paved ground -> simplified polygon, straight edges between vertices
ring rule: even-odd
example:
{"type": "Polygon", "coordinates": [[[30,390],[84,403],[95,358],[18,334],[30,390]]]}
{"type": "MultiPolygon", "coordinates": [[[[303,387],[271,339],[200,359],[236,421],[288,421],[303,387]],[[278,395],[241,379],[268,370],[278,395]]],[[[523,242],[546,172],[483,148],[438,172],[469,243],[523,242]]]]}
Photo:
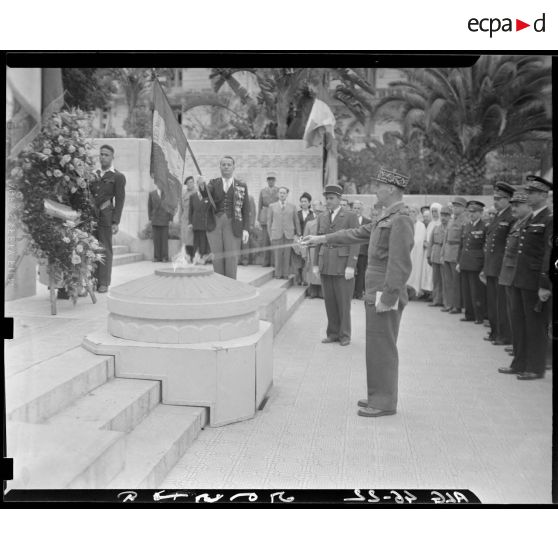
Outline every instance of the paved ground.
{"type": "MultiPolygon", "coordinates": [[[[440,312],[420,302],[410,303],[403,315],[400,336],[400,385],[399,412],[396,416],[368,419],[356,416],[356,401],[365,395],[363,302],[353,302],[353,341],[350,346],[322,345],[325,313],[322,300],[306,300],[276,337],[274,351],[274,387],[266,407],[252,420],[219,428],[206,428],[162,484],[166,488],[394,488],[470,488],[485,502],[505,503],[532,502],[547,503],[551,501],[552,373],[542,381],[524,382],[496,373],[496,368],[510,362],[503,350],[482,341],[486,329],[440,312]]],[[[60,301],[57,316],[51,317],[47,289],[39,286],[37,296],[6,303],[5,316],[15,316],[15,339],[6,343],[6,371],[9,375],[80,344],[85,334],[106,324],[106,295],[100,295],[96,305],[82,298],[75,307],[68,301],[60,301]]],[[[169,265],[140,262],[114,268],[113,286],[150,272],[154,267],[169,265]]],[[[261,268],[239,268],[239,278],[246,281],[261,273],[261,268]]]]}
{"type": "Polygon", "coordinates": [[[161,485],[167,488],[396,488],[470,488],[486,503],[551,502],[552,373],[542,381],[518,382],[515,377],[498,374],[495,369],[510,362],[502,348],[482,341],[487,328],[463,322],[421,302],[412,302],[404,312],[400,335],[400,385],[399,412],[395,416],[372,419],[357,417],[356,401],[365,395],[363,302],[353,302],[353,341],[350,346],[322,345],[325,311],[321,300],[306,300],[277,336],[274,349],[274,388],[266,407],[252,420],[219,428],[207,428],[161,485]]]}

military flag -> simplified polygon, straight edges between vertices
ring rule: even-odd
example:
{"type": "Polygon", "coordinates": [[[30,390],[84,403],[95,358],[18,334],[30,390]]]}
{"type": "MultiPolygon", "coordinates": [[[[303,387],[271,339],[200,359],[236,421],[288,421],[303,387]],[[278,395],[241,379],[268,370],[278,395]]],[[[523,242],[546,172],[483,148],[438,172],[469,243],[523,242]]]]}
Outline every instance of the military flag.
{"type": "Polygon", "coordinates": [[[167,211],[174,214],[177,208],[181,193],[185,160],[188,143],[181,126],[177,120],[166,96],[156,78],[153,83],[153,117],[150,173],[155,183],[164,194],[162,204],[167,211]]]}

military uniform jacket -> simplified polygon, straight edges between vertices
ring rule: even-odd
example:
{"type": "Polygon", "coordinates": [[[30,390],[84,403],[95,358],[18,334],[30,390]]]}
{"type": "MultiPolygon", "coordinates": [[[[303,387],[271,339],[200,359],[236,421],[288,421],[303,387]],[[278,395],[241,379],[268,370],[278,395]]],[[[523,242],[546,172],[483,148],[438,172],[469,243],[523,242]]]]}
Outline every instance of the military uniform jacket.
{"type": "Polygon", "coordinates": [[[516,268],[517,260],[517,254],[519,246],[519,241],[522,229],[525,225],[527,218],[513,222],[507,236],[502,259],[502,263],[499,275],[499,284],[505,286],[512,286],[516,268]]]}
{"type": "MultiPolygon", "coordinates": [[[[369,247],[368,243],[364,244],[361,244],[359,250],[359,255],[367,256],[369,247]]],[[[362,217],[362,221],[359,225],[363,225],[371,223],[371,220],[363,216],[362,217]]],[[[358,217],[357,215],[357,219],[358,221],[358,217]]]]}
{"type": "Polygon", "coordinates": [[[484,263],[484,248],[486,236],[486,225],[481,218],[475,224],[471,223],[466,223],[463,229],[462,240],[459,256],[459,263],[461,271],[482,271],[484,263]]]}
{"type": "Polygon", "coordinates": [[[148,217],[153,226],[168,226],[173,217],[173,215],[164,209],[162,205],[164,198],[164,193],[158,194],[157,190],[154,190],[149,193],[148,204],[148,217]]]}
{"type": "MultiPolygon", "coordinates": [[[[327,244],[320,244],[315,253],[314,265],[318,265],[320,274],[325,275],[343,276],[347,267],[355,268],[358,257],[359,247],[357,243],[353,246],[346,246],[347,243],[338,243],[328,239],[327,244]]],[[[356,214],[341,207],[339,210],[332,223],[330,223],[330,211],[325,211],[320,213],[317,219],[317,235],[336,233],[335,232],[358,227],[358,219],[356,214]]]]}
{"type": "Polygon", "coordinates": [[[109,170],[100,177],[97,173],[96,178],[91,184],[90,189],[94,199],[95,211],[99,226],[111,226],[114,224],[119,225],[123,209],[125,198],[125,188],[126,180],[124,175],[116,170],[109,170]]]}
{"type": "Polygon", "coordinates": [[[546,206],[542,211],[535,216],[531,215],[520,232],[516,269],[513,284],[517,288],[536,291],[540,288],[551,289],[551,282],[549,276],[550,257],[552,249],[553,219],[551,212],[546,206]]]}
{"type": "Polygon", "coordinates": [[[381,302],[392,307],[396,302],[398,298],[404,306],[408,301],[406,283],[411,273],[412,264],[411,259],[411,252],[414,242],[414,224],[403,201],[394,204],[387,209],[385,214],[376,221],[366,224],[354,229],[346,230],[327,235],[328,242],[334,242],[340,244],[369,243],[368,262],[365,279],[365,300],[375,302],[376,292],[382,292],[381,302]]]}
{"type": "Polygon", "coordinates": [[[463,228],[467,218],[465,211],[464,213],[456,217],[452,217],[447,226],[444,239],[442,253],[441,257],[444,262],[450,262],[457,263],[459,260],[459,252],[463,228]]]}
{"type": "Polygon", "coordinates": [[[258,204],[258,220],[261,226],[267,226],[268,216],[268,209],[271,204],[277,202],[279,199],[278,192],[279,188],[275,186],[273,188],[265,187],[260,192],[258,204]]]}
{"type": "Polygon", "coordinates": [[[190,193],[188,211],[188,222],[192,224],[193,230],[202,231],[207,230],[207,222],[209,206],[209,201],[201,196],[199,192],[190,193]]]}
{"type": "Polygon", "coordinates": [[[250,206],[248,192],[246,184],[234,178],[227,192],[224,191],[223,178],[220,177],[210,180],[206,188],[201,191],[202,197],[209,198],[208,191],[209,191],[214,205],[210,204],[208,211],[207,231],[213,231],[216,226],[216,216],[224,212],[228,217],[232,219],[232,227],[234,236],[241,237],[243,230],[249,230],[250,220],[250,206]]]}
{"type": "Polygon", "coordinates": [[[430,261],[435,264],[441,264],[443,263],[441,258],[442,254],[442,250],[444,239],[445,234],[447,226],[443,226],[440,222],[435,228],[432,233],[431,239],[428,246],[427,253],[427,257],[430,258],[430,261]]]}
{"type": "Polygon", "coordinates": [[[493,277],[498,277],[501,269],[507,237],[513,222],[511,211],[511,207],[507,207],[501,214],[497,214],[492,221],[487,227],[486,232],[486,239],[484,251],[484,266],[483,270],[486,276],[493,277]]]}

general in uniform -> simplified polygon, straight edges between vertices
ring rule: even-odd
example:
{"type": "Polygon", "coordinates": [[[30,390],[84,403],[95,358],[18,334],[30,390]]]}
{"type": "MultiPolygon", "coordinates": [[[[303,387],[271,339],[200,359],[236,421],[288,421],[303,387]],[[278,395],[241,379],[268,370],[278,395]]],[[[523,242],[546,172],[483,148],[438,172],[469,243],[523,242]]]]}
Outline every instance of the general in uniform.
{"type": "Polygon", "coordinates": [[[411,252],[414,241],[414,225],[402,198],[410,177],[381,168],[377,177],[375,192],[381,205],[386,208],[381,218],[357,228],[326,234],[325,238],[317,236],[306,237],[304,241],[341,244],[360,244],[369,242],[368,263],[365,280],[366,340],[367,398],[358,402],[360,416],[377,417],[396,414],[398,394],[398,361],[397,338],[403,309],[408,301],[406,284],[411,272],[411,252]]]}
{"type": "Polygon", "coordinates": [[[468,218],[465,210],[467,202],[463,197],[455,197],[452,203],[453,212],[453,216],[448,225],[446,230],[441,258],[446,269],[446,275],[451,277],[450,288],[450,303],[451,307],[448,313],[455,314],[460,314],[462,308],[460,275],[457,271],[457,266],[463,228],[468,218]]]}
{"type": "Polygon", "coordinates": [[[550,182],[540,177],[529,175],[526,180],[527,202],[533,211],[520,233],[516,268],[513,281],[512,298],[512,321],[514,325],[515,356],[511,367],[519,380],[533,380],[543,378],[545,373],[546,356],[548,337],[548,325],[550,310],[551,283],[549,272],[553,238],[553,217],[547,205],[548,192],[553,188],[550,182]]]}
{"type": "MultiPolygon", "coordinates": [[[[327,244],[322,244],[315,253],[314,266],[318,267],[322,285],[322,289],[328,321],[324,343],[338,342],[343,346],[349,345],[351,337],[351,302],[354,289],[354,276],[359,250],[359,245],[347,246],[328,239],[327,244]]],[[[343,188],[338,185],[327,185],[324,191],[327,209],[317,217],[317,235],[325,235],[346,229],[358,227],[358,219],[355,213],[340,206],[340,199],[343,193],[343,188]]]]}
{"type": "Polygon", "coordinates": [[[510,201],[516,188],[502,181],[495,184],[494,201],[496,213],[486,228],[486,239],[484,251],[484,263],[482,275],[486,280],[487,304],[487,314],[491,329],[490,334],[484,339],[496,345],[508,345],[511,341],[511,334],[507,309],[506,292],[505,286],[499,284],[499,277],[505,250],[506,239],[513,221],[510,201]]]}
{"type": "Polygon", "coordinates": [[[463,227],[462,242],[460,246],[458,270],[461,275],[462,298],[465,310],[465,316],[460,321],[473,321],[477,324],[483,324],[486,305],[486,287],[481,281],[479,275],[482,270],[484,261],[484,249],[486,234],[486,224],[481,218],[484,207],[483,203],[479,201],[469,201],[467,207],[472,219],[463,227]]]}
{"type": "Polygon", "coordinates": [[[97,287],[98,292],[103,293],[107,292],[111,283],[112,263],[113,257],[112,236],[117,233],[124,205],[126,179],[124,175],[115,169],[113,165],[114,155],[114,148],[108,144],[100,147],[100,159],[101,169],[96,172],[96,178],[91,184],[90,189],[94,199],[95,213],[97,217],[97,227],[95,231],[95,235],[99,242],[103,246],[105,258],[103,262],[98,262],[96,271],[97,287]]]}

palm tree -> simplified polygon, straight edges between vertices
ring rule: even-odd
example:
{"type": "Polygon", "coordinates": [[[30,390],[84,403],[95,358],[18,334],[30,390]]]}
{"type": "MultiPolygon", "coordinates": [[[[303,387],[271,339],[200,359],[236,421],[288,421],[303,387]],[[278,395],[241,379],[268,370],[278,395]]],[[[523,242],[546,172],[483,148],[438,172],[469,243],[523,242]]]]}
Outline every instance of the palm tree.
{"type": "Polygon", "coordinates": [[[547,109],[547,97],[550,93],[551,73],[546,58],[535,56],[490,56],[481,56],[475,65],[469,68],[430,69],[406,70],[406,81],[392,82],[391,87],[397,88],[399,92],[380,101],[375,112],[377,116],[384,107],[396,105],[401,109],[400,118],[404,135],[414,129],[419,131],[434,149],[443,154],[454,172],[453,189],[455,193],[479,193],[485,178],[487,154],[499,147],[534,138],[544,139],[550,137],[552,125],[547,109]]]}

